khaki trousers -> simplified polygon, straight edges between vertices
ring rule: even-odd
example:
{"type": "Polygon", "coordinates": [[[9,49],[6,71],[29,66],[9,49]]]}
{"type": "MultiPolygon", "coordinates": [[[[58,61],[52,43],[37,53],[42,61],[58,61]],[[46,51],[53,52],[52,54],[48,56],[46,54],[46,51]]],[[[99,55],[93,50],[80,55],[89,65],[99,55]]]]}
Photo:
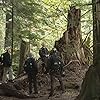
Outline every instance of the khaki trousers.
{"type": "Polygon", "coordinates": [[[2,80],[3,82],[7,82],[7,80],[13,80],[13,72],[11,67],[4,67],[2,80]]]}

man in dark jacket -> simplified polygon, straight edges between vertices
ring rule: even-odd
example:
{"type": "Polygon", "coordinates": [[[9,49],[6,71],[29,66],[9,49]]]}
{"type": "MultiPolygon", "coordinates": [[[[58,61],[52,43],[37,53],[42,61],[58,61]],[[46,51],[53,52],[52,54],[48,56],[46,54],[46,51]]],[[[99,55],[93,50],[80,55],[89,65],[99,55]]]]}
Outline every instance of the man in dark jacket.
{"type": "Polygon", "coordinates": [[[45,70],[46,72],[47,68],[47,62],[49,54],[49,52],[47,48],[45,46],[43,42],[42,45],[42,46],[39,51],[40,59],[41,57],[43,68],[43,72],[45,70]]]}
{"type": "Polygon", "coordinates": [[[44,57],[48,56],[49,52],[47,48],[46,48],[44,43],[42,43],[42,46],[39,51],[39,54],[42,60],[43,60],[44,57]]]}
{"type": "Polygon", "coordinates": [[[7,74],[9,74],[9,80],[12,80],[13,79],[13,75],[11,67],[11,61],[10,48],[8,46],[6,49],[6,52],[1,55],[2,60],[2,64],[3,68],[4,68],[2,81],[5,82],[7,82],[7,74]]]}
{"type": "Polygon", "coordinates": [[[37,86],[37,80],[36,76],[38,72],[37,65],[35,59],[33,58],[31,52],[25,62],[24,67],[24,69],[28,76],[29,86],[29,94],[33,93],[32,92],[32,84],[34,87],[34,93],[37,94],[38,93],[37,86]]]}
{"type": "Polygon", "coordinates": [[[2,61],[1,55],[0,57],[0,82],[2,80],[3,72],[2,61]]]}
{"type": "Polygon", "coordinates": [[[55,47],[50,54],[50,57],[48,62],[49,70],[50,77],[51,81],[51,91],[49,96],[53,96],[54,90],[54,83],[56,77],[59,81],[60,85],[62,91],[64,91],[64,88],[62,80],[63,67],[64,65],[59,55],[59,53],[56,49],[55,47]]]}
{"type": "Polygon", "coordinates": [[[2,57],[0,55],[0,66],[2,62],[2,57]]]}

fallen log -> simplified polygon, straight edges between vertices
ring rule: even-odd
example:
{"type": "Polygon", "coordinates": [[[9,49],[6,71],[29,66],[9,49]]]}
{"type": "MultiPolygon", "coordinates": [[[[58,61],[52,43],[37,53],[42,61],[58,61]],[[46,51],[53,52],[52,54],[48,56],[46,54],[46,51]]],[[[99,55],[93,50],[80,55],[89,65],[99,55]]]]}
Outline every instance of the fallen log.
{"type": "Polygon", "coordinates": [[[24,73],[23,76],[20,77],[13,80],[13,81],[5,83],[0,82],[0,96],[12,96],[18,98],[30,98],[34,96],[29,96],[25,91],[23,88],[25,88],[25,84],[24,86],[26,79],[27,81],[27,77],[24,73]],[[22,86],[22,84],[23,84],[23,85],[22,86]]]}

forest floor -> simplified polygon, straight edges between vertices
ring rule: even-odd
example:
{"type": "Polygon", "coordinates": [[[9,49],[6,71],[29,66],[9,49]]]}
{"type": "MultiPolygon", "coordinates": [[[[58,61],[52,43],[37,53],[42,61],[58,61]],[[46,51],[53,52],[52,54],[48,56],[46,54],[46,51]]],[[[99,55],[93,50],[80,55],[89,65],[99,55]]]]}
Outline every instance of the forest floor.
{"type": "MultiPolygon", "coordinates": [[[[62,94],[60,89],[59,82],[56,78],[55,81],[55,85],[54,83],[55,89],[54,96],[49,98],[48,98],[50,91],[50,76],[48,75],[42,74],[44,75],[40,74],[38,77],[38,90],[39,94],[37,95],[32,94],[32,98],[23,98],[26,100],[75,100],[75,99],[78,95],[81,87],[82,81],[84,77],[85,73],[87,70],[87,68],[84,68],[76,63],[72,63],[69,67],[66,67],[65,71],[65,75],[62,80],[65,88],[65,92],[63,93],[62,94]]],[[[27,82],[23,80],[22,81],[22,76],[21,79],[21,84],[17,84],[22,87],[20,88],[26,92],[23,92],[23,94],[27,95],[28,93],[28,87],[27,85],[29,84],[23,85],[27,82]]],[[[9,97],[5,96],[0,96],[0,100],[24,100],[20,98],[15,98],[19,96],[14,96],[14,98],[12,93],[11,95],[13,96],[9,97]]],[[[11,86],[13,84],[12,82],[11,86]]],[[[9,93],[9,92],[10,91],[6,92],[9,93]]],[[[2,88],[1,89],[2,91],[2,88]]]]}
{"type": "MultiPolygon", "coordinates": [[[[74,100],[78,94],[79,92],[79,87],[77,88],[78,87],[74,84],[72,84],[68,82],[64,81],[65,79],[64,80],[65,76],[63,79],[63,82],[65,89],[64,93],[61,92],[58,80],[55,79],[55,82],[54,87],[55,85],[54,96],[49,98],[48,98],[50,91],[50,81],[49,77],[45,78],[43,82],[42,79],[43,79],[43,75],[40,81],[41,81],[40,83],[42,84],[38,84],[38,88],[39,92],[38,90],[39,94],[38,95],[32,94],[32,96],[31,94],[32,98],[23,98],[26,100],[74,100]]],[[[12,97],[4,96],[0,96],[0,100],[24,100],[22,99],[13,97],[12,95],[12,97]]],[[[26,86],[25,93],[24,94],[28,95],[28,86],[26,86]]]]}
{"type": "MultiPolygon", "coordinates": [[[[51,82],[45,83],[40,82],[43,84],[39,84],[38,88],[39,92],[39,94],[37,95],[32,94],[31,96],[34,96],[31,98],[25,98],[25,100],[74,100],[78,94],[79,92],[79,87],[77,88],[78,87],[74,85],[76,84],[72,84],[68,82],[66,82],[64,81],[65,79],[63,81],[64,85],[65,89],[65,91],[63,94],[60,89],[59,83],[56,79],[55,82],[55,89],[54,96],[49,98],[48,98],[50,91],[50,84],[49,83],[51,82]]],[[[0,100],[24,100],[22,99],[13,97],[1,96],[0,95],[0,100]]],[[[25,94],[29,94],[28,93],[28,88],[26,89],[27,93],[26,91],[25,94]]],[[[45,81],[47,82],[46,79],[45,81]]]]}
{"type": "MultiPolygon", "coordinates": [[[[78,91],[76,90],[71,89],[67,89],[65,93],[61,94],[57,94],[52,97],[48,98],[48,94],[44,95],[39,94],[37,97],[32,98],[28,99],[30,98],[25,98],[25,100],[74,100],[78,94],[78,91]]],[[[0,96],[0,100],[24,100],[22,99],[21,99],[13,97],[0,96]]]]}

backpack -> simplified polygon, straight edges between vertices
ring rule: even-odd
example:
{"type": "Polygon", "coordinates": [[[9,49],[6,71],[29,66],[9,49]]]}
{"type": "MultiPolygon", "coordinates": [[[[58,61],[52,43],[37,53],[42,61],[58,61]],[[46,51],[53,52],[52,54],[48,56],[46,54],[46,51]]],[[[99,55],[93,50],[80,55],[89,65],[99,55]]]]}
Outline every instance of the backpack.
{"type": "Polygon", "coordinates": [[[0,55],[0,64],[2,61],[2,57],[0,55]]]}
{"type": "Polygon", "coordinates": [[[1,57],[3,65],[3,66],[8,67],[10,67],[12,62],[11,63],[11,58],[9,53],[7,52],[6,52],[1,55],[2,59],[1,57]]]}
{"type": "Polygon", "coordinates": [[[43,48],[43,47],[39,50],[39,55],[42,57],[46,57],[44,56],[48,55],[48,49],[47,48],[43,48]]]}
{"type": "Polygon", "coordinates": [[[32,74],[37,73],[37,66],[34,58],[29,58],[25,61],[24,68],[24,69],[27,74],[32,74]]]}
{"type": "Polygon", "coordinates": [[[51,71],[57,72],[61,72],[63,68],[63,64],[59,56],[55,54],[52,54],[50,57],[49,63],[49,67],[51,71]]]}

